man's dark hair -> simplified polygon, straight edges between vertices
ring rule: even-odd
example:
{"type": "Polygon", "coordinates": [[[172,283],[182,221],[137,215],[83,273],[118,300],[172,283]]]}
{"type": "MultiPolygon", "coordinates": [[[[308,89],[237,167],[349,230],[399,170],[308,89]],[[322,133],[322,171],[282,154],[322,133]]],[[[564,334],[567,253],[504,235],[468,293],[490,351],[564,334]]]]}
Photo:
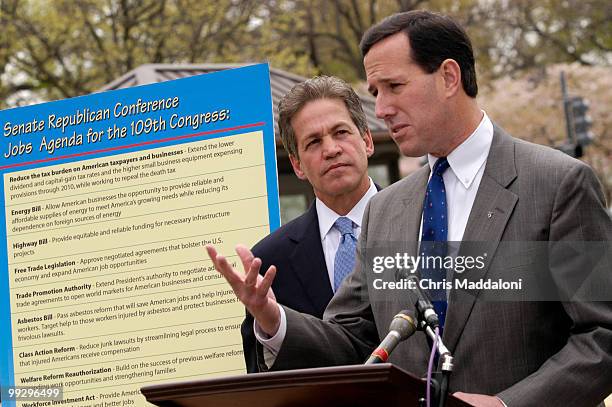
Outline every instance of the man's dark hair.
{"type": "Polygon", "coordinates": [[[410,58],[427,73],[434,73],[445,59],[453,59],[460,65],[462,85],[464,90],[469,97],[476,97],[478,90],[475,68],[475,62],[471,42],[466,32],[459,24],[449,17],[426,11],[410,11],[392,15],[373,26],[364,34],[360,44],[361,51],[364,58],[372,46],[380,41],[399,32],[404,32],[408,37],[411,49],[410,58]]]}

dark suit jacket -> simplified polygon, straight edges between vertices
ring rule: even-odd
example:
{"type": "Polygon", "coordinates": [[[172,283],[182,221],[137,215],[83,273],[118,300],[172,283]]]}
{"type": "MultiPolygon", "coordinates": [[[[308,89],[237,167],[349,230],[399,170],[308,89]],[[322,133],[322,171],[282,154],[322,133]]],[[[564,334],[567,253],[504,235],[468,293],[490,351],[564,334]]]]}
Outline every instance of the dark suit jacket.
{"type": "MultiPolygon", "coordinates": [[[[319,226],[316,208],[314,201],[307,212],[281,227],[254,246],[252,250],[254,255],[262,260],[261,274],[265,273],[269,266],[275,265],[278,271],[272,287],[278,302],[287,306],[297,311],[312,315],[321,319],[325,309],[333,295],[321,243],[319,226]]],[[[259,372],[255,348],[256,341],[253,331],[253,318],[248,312],[241,328],[245,361],[248,373],[259,372]]]]}
{"type": "MultiPolygon", "coordinates": [[[[510,406],[592,406],[603,400],[612,390],[612,301],[593,302],[525,301],[516,302],[481,301],[479,296],[453,289],[450,299],[443,340],[454,356],[455,368],[451,377],[450,390],[497,395],[510,406]]],[[[512,138],[496,127],[484,173],[463,237],[463,242],[476,241],[490,244],[485,268],[480,271],[480,277],[495,279],[512,277],[512,271],[543,261],[529,250],[510,258],[501,256],[498,248],[502,242],[571,242],[600,241],[607,246],[606,258],[594,265],[600,273],[599,287],[602,292],[612,293],[610,246],[612,239],[612,223],[606,211],[601,187],[589,166],[558,151],[512,138]]],[[[386,333],[391,319],[399,310],[412,307],[416,298],[410,290],[386,291],[386,297],[373,289],[373,280],[378,277],[363,265],[369,253],[394,255],[393,241],[411,256],[416,254],[424,194],[430,168],[426,166],[414,174],[387,188],[372,199],[364,215],[355,270],[347,278],[326,309],[323,321],[285,308],[287,319],[287,333],[272,370],[362,363],[386,333]]],[[[425,374],[429,349],[423,334],[418,332],[394,350],[389,361],[418,375],[425,374]]],[[[568,282],[581,280],[589,270],[575,265],[570,255],[564,262],[545,257],[545,267],[537,271],[561,290],[568,282]]]]}
{"type": "MultiPolygon", "coordinates": [[[[316,206],[314,202],[309,209],[302,215],[281,227],[255,245],[252,249],[254,256],[262,259],[261,275],[272,265],[277,266],[277,274],[273,283],[272,288],[278,302],[296,311],[321,318],[327,306],[333,295],[321,242],[316,206]]],[[[244,355],[247,372],[251,373],[260,372],[257,360],[256,351],[256,341],[253,331],[253,317],[247,312],[241,327],[244,355]]],[[[381,190],[380,186],[375,184],[377,191],[381,190]]]]}

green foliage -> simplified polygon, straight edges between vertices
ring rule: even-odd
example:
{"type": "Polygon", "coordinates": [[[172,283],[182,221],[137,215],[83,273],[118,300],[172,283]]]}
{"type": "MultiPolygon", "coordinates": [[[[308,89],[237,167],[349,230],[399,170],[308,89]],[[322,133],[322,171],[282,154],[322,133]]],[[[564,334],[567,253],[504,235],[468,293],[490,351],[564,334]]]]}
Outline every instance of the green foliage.
{"type": "Polygon", "coordinates": [[[89,93],[144,63],[191,63],[268,61],[275,67],[306,76],[332,73],[354,83],[365,78],[358,43],[366,29],[392,12],[421,8],[440,11],[452,15],[464,25],[473,40],[482,84],[501,76],[512,75],[534,68],[561,62],[577,62],[583,65],[609,65],[612,60],[612,9],[606,0],[489,0],[111,0],[1,0],[0,5],[0,107],[68,97],[89,93]]]}
{"type": "Polygon", "coordinates": [[[7,74],[3,79],[1,92],[3,103],[19,104],[22,100],[10,100],[18,90],[30,90],[38,99],[49,100],[89,93],[143,63],[225,62],[236,59],[251,30],[249,22],[258,5],[256,1],[219,0],[214,2],[203,2],[196,0],[52,0],[48,1],[28,0],[5,0],[2,5],[3,38],[0,61],[7,74]]]}
{"type": "Polygon", "coordinates": [[[548,64],[577,62],[583,65],[609,65],[612,61],[612,9],[607,0],[543,0],[536,2],[525,0],[513,1],[482,1],[474,11],[473,20],[477,28],[475,29],[480,58],[494,75],[512,74],[527,69],[544,66],[548,64]]]}

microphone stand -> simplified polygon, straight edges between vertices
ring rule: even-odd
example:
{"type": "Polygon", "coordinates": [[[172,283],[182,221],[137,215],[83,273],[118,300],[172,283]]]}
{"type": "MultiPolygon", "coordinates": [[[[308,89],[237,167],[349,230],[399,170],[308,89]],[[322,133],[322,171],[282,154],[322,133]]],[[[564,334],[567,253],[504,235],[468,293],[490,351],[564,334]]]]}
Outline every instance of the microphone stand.
{"type": "MultiPolygon", "coordinates": [[[[437,343],[436,350],[442,363],[441,364],[441,371],[432,372],[432,383],[427,383],[426,385],[431,387],[433,396],[432,399],[432,406],[444,407],[445,405],[448,392],[448,383],[454,366],[452,355],[440,338],[436,341],[436,334],[426,322],[423,318],[419,318],[420,327],[424,330],[427,336],[429,336],[433,343],[437,343]]],[[[426,406],[426,400],[422,396],[419,400],[419,405],[422,407],[426,406]]]]}
{"type": "MultiPolygon", "coordinates": [[[[439,337],[436,342],[436,335],[433,328],[439,327],[439,319],[427,294],[420,289],[419,282],[415,276],[408,276],[407,279],[414,281],[415,292],[418,298],[415,306],[417,313],[418,325],[432,341],[432,343],[436,343],[436,350],[442,363],[440,371],[433,372],[431,383],[426,384],[431,387],[433,395],[433,406],[444,407],[447,398],[449,378],[454,366],[452,355],[439,337]]],[[[424,397],[419,398],[419,407],[426,407],[426,401],[424,397]]]]}

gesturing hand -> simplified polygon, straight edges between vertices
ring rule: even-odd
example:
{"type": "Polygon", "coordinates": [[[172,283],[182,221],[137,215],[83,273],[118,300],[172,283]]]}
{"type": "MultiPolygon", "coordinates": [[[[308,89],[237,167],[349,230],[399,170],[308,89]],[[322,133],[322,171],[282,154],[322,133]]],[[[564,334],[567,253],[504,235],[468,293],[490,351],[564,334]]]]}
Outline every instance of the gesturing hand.
{"type": "Polygon", "coordinates": [[[217,271],[223,275],[232,288],[235,294],[257,321],[260,327],[266,334],[273,336],[278,330],[280,323],[280,312],[271,286],[276,274],[276,266],[270,266],[263,278],[259,273],[261,266],[261,260],[254,257],[251,251],[243,245],[237,245],[236,250],[244,269],[244,277],[235,271],[224,256],[220,255],[212,245],[207,245],[206,249],[217,271]]]}

